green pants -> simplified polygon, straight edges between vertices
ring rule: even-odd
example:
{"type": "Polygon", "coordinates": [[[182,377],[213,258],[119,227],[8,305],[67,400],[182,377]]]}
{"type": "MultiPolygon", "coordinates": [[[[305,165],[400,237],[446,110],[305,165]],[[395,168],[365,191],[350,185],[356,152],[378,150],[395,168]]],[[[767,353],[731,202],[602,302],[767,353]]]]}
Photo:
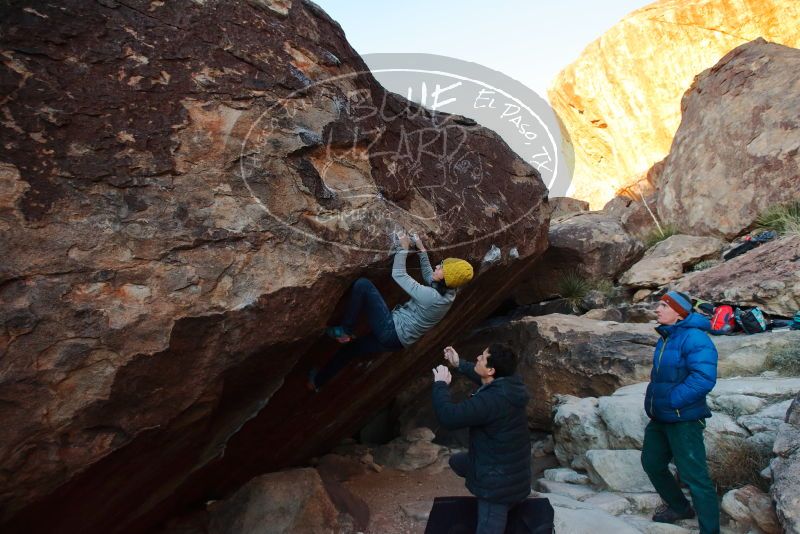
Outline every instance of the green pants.
{"type": "Polygon", "coordinates": [[[641,459],[642,466],[656,490],[668,506],[677,512],[684,512],[690,505],[668,467],[669,462],[674,459],[681,480],[688,485],[698,520],[701,534],[716,534],[720,533],[719,504],[715,488],[709,476],[703,439],[704,421],[691,421],[672,423],[650,422],[646,427],[641,459]]]}

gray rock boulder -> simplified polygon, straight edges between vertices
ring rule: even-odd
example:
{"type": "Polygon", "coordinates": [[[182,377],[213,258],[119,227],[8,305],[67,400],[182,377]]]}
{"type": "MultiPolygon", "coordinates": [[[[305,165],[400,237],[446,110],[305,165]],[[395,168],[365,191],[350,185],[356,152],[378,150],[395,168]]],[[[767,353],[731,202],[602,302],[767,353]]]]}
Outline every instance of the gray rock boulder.
{"type": "Polygon", "coordinates": [[[435,435],[429,428],[418,428],[412,430],[388,443],[377,448],[374,453],[375,462],[382,466],[395,468],[404,471],[413,471],[434,464],[442,453],[446,452],[445,448],[432,442],[435,435]]]}
{"type": "Polygon", "coordinates": [[[316,470],[304,468],[266,474],[251,480],[227,499],[213,503],[209,508],[209,534],[263,534],[267,532],[276,534],[337,532],[345,534],[355,531],[347,526],[349,522],[340,520],[340,514],[332,502],[316,470]]]}
{"type": "Polygon", "coordinates": [[[592,482],[613,491],[628,492],[651,492],[655,491],[641,465],[641,450],[590,450],[585,453],[588,474],[592,482]]]}
{"type": "Polygon", "coordinates": [[[719,376],[755,376],[767,369],[769,354],[774,353],[795,346],[800,346],[800,331],[779,330],[757,335],[711,336],[719,354],[718,371],[719,376]]]}
{"type": "Polygon", "coordinates": [[[711,237],[703,237],[684,235],[673,235],[662,241],[647,251],[642,259],[631,267],[620,279],[620,283],[631,288],[656,288],[669,283],[681,277],[685,269],[705,259],[711,259],[719,256],[724,244],[718,239],[711,237]]]}
{"type": "Polygon", "coordinates": [[[799,392],[786,414],[785,421],[779,428],[773,450],[777,457],[771,464],[773,483],[770,490],[780,522],[786,532],[800,532],[800,394],[799,392]]]}
{"type": "Polygon", "coordinates": [[[587,466],[585,455],[587,451],[595,449],[605,449],[609,447],[607,430],[597,410],[598,402],[596,398],[581,398],[566,395],[557,397],[553,423],[554,429],[555,453],[561,465],[585,470],[587,466]]]}

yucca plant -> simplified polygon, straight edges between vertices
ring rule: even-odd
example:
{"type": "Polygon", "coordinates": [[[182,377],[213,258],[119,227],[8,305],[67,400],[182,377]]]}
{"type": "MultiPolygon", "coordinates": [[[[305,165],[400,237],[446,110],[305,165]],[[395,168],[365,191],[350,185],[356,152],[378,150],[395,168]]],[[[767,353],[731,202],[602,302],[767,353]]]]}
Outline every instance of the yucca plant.
{"type": "Polygon", "coordinates": [[[573,306],[577,306],[588,292],[592,289],[591,284],[586,278],[576,271],[572,270],[564,273],[557,283],[557,290],[559,295],[570,302],[573,306]]]}

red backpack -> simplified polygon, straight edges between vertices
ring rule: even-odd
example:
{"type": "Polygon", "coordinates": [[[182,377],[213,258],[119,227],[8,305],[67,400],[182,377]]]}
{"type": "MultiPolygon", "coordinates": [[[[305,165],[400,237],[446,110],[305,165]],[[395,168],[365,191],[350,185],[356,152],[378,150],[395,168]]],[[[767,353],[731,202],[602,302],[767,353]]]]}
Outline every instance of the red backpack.
{"type": "Polygon", "coordinates": [[[726,334],[732,332],[734,329],[736,324],[734,311],[731,305],[721,305],[715,308],[714,313],[711,319],[711,334],[726,334]]]}

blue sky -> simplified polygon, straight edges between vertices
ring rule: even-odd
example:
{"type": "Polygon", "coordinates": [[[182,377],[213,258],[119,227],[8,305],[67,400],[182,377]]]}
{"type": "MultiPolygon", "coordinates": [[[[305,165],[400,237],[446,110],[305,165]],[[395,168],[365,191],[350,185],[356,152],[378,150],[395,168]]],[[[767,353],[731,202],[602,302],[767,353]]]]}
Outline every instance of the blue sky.
{"type": "Polygon", "coordinates": [[[474,62],[501,72],[523,83],[545,98],[547,87],[558,72],[578,57],[584,48],[627,14],[652,2],[641,0],[501,0],[491,1],[459,0],[384,2],[369,3],[353,0],[316,0],[343,28],[351,45],[361,54],[385,52],[415,52],[439,54],[474,62]]]}

